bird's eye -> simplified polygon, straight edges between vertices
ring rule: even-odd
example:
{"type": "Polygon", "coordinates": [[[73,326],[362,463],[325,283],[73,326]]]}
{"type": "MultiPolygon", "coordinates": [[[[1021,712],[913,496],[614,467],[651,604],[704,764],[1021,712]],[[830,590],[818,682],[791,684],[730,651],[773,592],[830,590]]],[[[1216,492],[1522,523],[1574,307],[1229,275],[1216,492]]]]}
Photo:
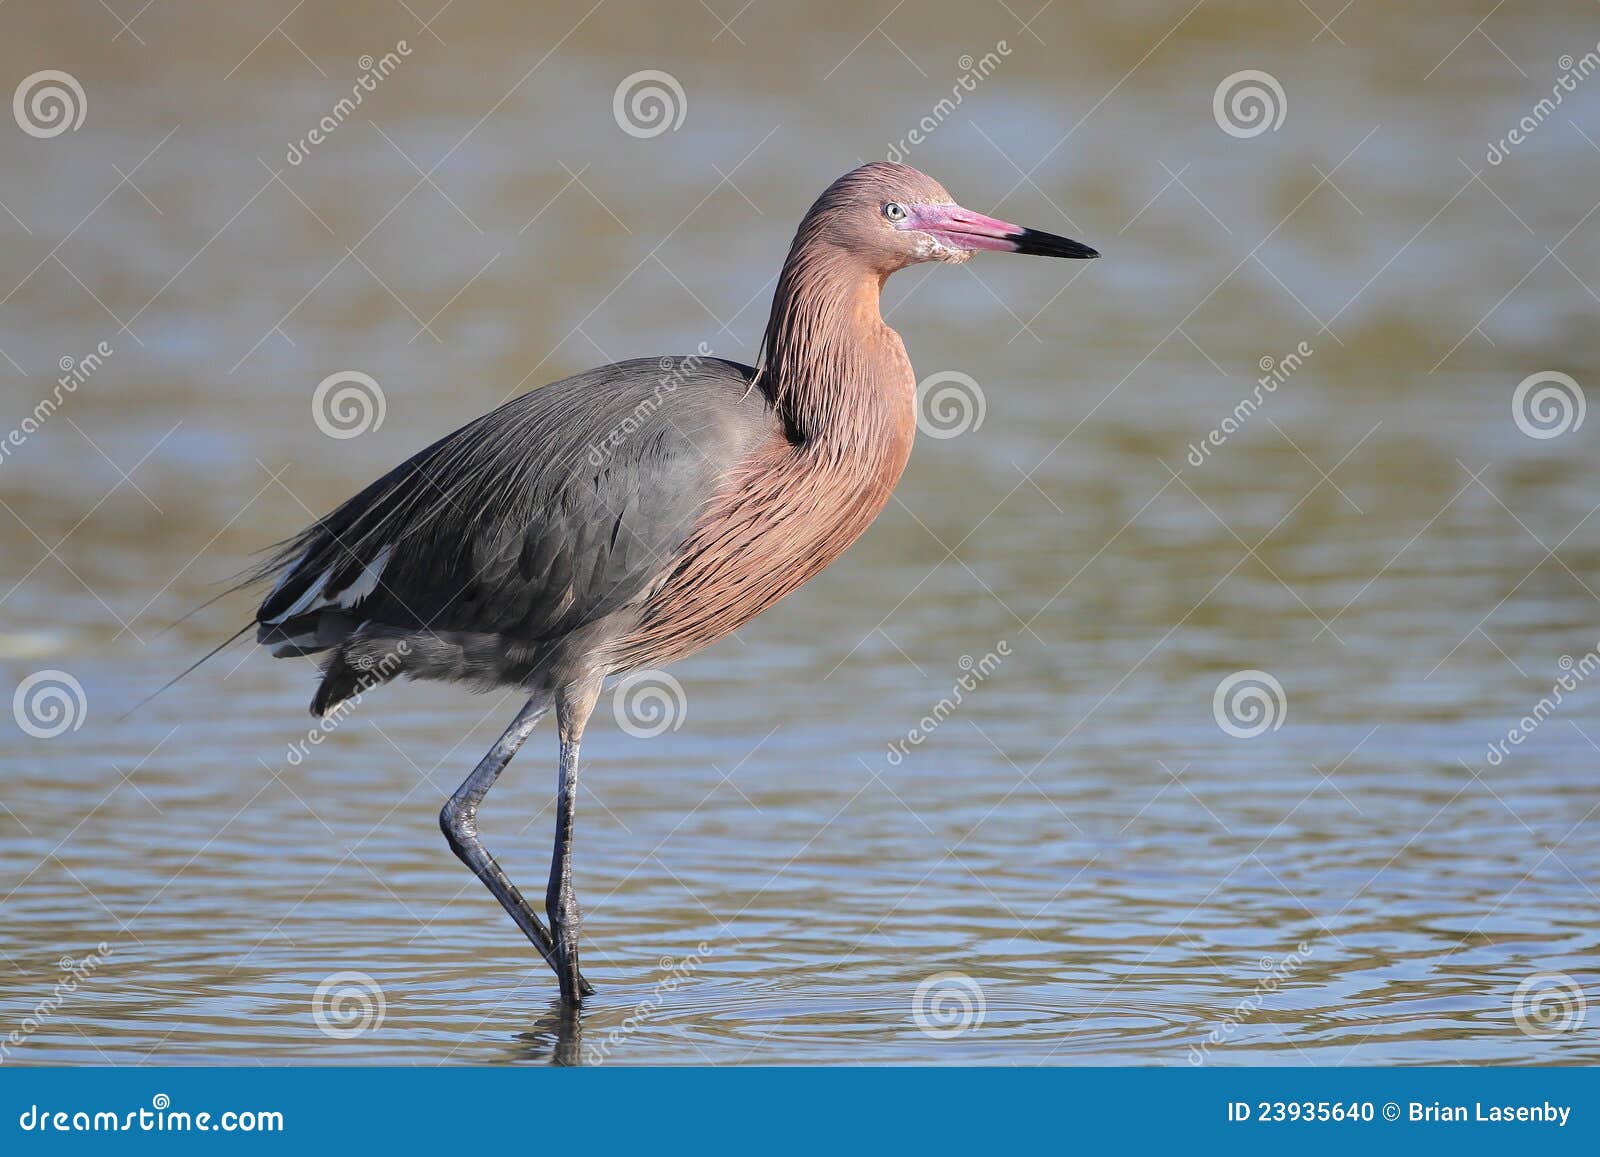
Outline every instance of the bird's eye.
{"type": "Polygon", "coordinates": [[[883,207],[883,212],[886,218],[897,222],[903,220],[907,217],[907,210],[902,204],[895,202],[888,202],[883,207]]]}

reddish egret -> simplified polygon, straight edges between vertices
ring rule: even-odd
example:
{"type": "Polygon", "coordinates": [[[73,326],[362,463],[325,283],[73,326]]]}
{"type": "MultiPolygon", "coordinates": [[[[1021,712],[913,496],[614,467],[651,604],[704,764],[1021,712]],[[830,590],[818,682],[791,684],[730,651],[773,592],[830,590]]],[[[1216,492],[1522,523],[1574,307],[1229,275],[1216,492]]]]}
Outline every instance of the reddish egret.
{"type": "Polygon", "coordinates": [[[778,281],[757,367],[698,357],[635,360],[599,368],[521,395],[421,451],[291,540],[253,578],[278,581],[257,612],[258,639],[279,656],[327,653],[311,710],[320,716],[368,686],[397,676],[517,688],[530,696],[512,723],[442,809],[440,823],[452,850],[485,884],[555,972],[569,1007],[593,991],[579,968],[579,910],[572,883],[572,847],[580,742],[605,678],[683,658],[728,634],[817,574],[861,535],[884,506],[909,457],[915,428],[915,377],[900,338],[879,317],[879,291],[891,272],[921,261],[963,262],[979,249],[1071,258],[1098,256],[1083,244],[964,210],[936,181],[904,165],[877,161],[835,180],[804,216],[778,281]],[[545,903],[549,929],[479,838],[476,813],[485,795],[551,704],[558,714],[559,760],[555,841],[545,903]]]}

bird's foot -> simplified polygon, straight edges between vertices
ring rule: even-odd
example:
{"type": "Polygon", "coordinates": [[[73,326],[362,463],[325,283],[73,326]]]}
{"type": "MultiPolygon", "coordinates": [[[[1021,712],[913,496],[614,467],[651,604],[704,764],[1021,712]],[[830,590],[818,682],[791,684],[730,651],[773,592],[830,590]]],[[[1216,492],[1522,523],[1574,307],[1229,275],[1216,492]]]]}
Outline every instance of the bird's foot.
{"type": "Polygon", "coordinates": [[[594,994],[594,988],[583,976],[580,970],[576,945],[569,946],[559,938],[556,943],[556,953],[555,970],[560,987],[562,1003],[576,1007],[586,997],[594,994]]]}

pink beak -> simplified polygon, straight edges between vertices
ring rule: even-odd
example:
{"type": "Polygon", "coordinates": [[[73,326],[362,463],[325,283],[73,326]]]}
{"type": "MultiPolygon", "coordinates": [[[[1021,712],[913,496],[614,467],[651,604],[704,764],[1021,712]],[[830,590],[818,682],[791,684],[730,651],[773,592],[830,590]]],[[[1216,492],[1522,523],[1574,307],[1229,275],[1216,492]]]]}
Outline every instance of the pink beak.
{"type": "Polygon", "coordinates": [[[1019,226],[973,212],[953,204],[926,204],[913,206],[898,228],[927,232],[945,245],[955,249],[1004,251],[1033,255],[1085,259],[1100,256],[1096,250],[1071,239],[1019,226]]]}

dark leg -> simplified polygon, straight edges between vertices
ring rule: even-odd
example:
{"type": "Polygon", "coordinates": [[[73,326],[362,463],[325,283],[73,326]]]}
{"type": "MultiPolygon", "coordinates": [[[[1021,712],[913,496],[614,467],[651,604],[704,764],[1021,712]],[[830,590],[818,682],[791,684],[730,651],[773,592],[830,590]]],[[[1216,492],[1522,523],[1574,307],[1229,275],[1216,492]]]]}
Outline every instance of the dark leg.
{"type": "Polygon", "coordinates": [[[478,834],[477,811],[482,799],[548,709],[548,697],[540,695],[530,699],[499,739],[440,811],[440,824],[452,850],[487,887],[525,934],[548,964],[561,975],[554,943],[535,911],[484,846],[478,834]]]}
{"type": "Polygon", "coordinates": [[[578,777],[580,739],[600,692],[599,679],[566,686],[557,698],[560,757],[556,835],[546,899],[546,909],[554,936],[555,966],[564,1003],[575,1005],[594,990],[582,978],[579,968],[579,946],[581,915],[573,889],[571,851],[578,777]]]}

